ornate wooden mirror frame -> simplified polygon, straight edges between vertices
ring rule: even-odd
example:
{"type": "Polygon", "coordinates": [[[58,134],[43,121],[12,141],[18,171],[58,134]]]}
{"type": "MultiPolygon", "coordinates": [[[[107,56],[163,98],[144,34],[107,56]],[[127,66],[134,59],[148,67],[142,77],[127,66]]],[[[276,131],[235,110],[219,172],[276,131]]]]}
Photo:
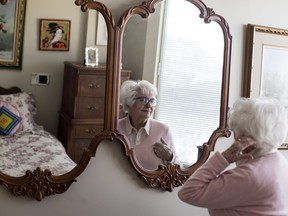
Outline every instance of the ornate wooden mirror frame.
{"type": "Polygon", "coordinates": [[[134,155],[123,135],[117,131],[119,112],[120,69],[121,65],[122,45],[123,33],[126,25],[131,16],[138,14],[144,19],[149,17],[149,15],[155,12],[155,5],[164,0],[149,0],[142,3],[141,5],[132,7],[126,10],[115,25],[114,20],[109,10],[102,3],[91,1],[79,0],[75,3],[81,6],[82,11],[86,11],[89,9],[94,9],[100,12],[106,21],[109,41],[108,46],[110,54],[106,55],[108,60],[107,65],[111,70],[107,71],[107,85],[108,99],[106,108],[108,108],[106,113],[110,113],[108,121],[106,121],[106,133],[96,136],[92,142],[94,147],[97,148],[98,144],[105,139],[114,140],[119,140],[124,146],[126,156],[129,157],[134,168],[150,187],[161,188],[168,191],[172,191],[174,187],[181,185],[187,180],[190,175],[208,159],[210,153],[214,148],[216,142],[219,137],[230,136],[230,132],[227,127],[227,119],[229,88],[230,70],[231,48],[231,42],[232,38],[229,31],[229,26],[223,17],[215,13],[212,8],[208,8],[201,0],[186,0],[195,5],[200,11],[200,18],[203,18],[205,23],[215,22],[219,24],[223,32],[224,44],[221,93],[220,116],[219,126],[212,134],[208,142],[203,145],[203,153],[196,163],[187,169],[181,169],[179,165],[170,163],[167,165],[160,165],[158,170],[150,172],[145,171],[138,165],[134,155]]]}
{"type": "MultiPolygon", "coordinates": [[[[160,165],[158,170],[151,172],[144,171],[137,163],[131,149],[129,149],[124,137],[117,131],[119,114],[119,98],[121,58],[122,46],[122,37],[125,26],[129,18],[135,14],[139,14],[142,18],[146,18],[155,11],[154,5],[164,0],[149,0],[138,6],[132,7],[125,11],[116,25],[110,10],[102,3],[90,0],[75,0],[76,5],[81,6],[81,10],[84,12],[90,9],[96,10],[102,14],[106,22],[108,35],[107,57],[106,90],[105,105],[104,128],[102,132],[94,137],[90,144],[89,148],[85,149],[82,158],[75,168],[66,174],[59,176],[53,176],[49,170],[40,170],[39,168],[33,171],[27,171],[25,176],[19,177],[12,177],[0,172],[0,184],[5,186],[14,196],[26,196],[34,198],[39,201],[48,196],[65,192],[80,174],[84,171],[88,164],[91,157],[94,157],[98,146],[102,141],[106,140],[113,141],[117,140],[122,142],[127,157],[130,158],[132,165],[142,178],[152,187],[160,188],[168,191],[172,191],[174,187],[182,185],[193,172],[207,160],[211,151],[213,151],[217,139],[224,136],[228,137],[231,134],[227,127],[227,118],[229,89],[231,46],[231,36],[229,32],[229,27],[224,18],[214,12],[213,9],[209,8],[200,0],[186,0],[196,6],[200,11],[200,18],[203,18],[205,23],[213,21],[219,24],[223,32],[224,40],[224,46],[222,76],[221,98],[219,127],[212,133],[208,142],[203,145],[203,153],[196,163],[192,166],[184,170],[177,164],[160,165]]],[[[6,4],[8,0],[0,0],[1,4],[6,4]]]]}

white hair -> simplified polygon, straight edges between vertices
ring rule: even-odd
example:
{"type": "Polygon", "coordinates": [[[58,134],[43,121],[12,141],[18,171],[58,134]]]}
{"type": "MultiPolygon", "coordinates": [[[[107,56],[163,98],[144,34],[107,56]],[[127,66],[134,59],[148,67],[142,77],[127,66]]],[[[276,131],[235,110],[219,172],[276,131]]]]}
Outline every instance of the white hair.
{"type": "Polygon", "coordinates": [[[120,104],[122,107],[123,111],[127,112],[129,111],[129,107],[133,106],[135,97],[139,94],[144,94],[148,92],[149,93],[156,97],[157,95],[157,90],[156,86],[145,80],[137,81],[131,80],[127,80],[122,83],[120,91],[120,104]]]}
{"type": "Polygon", "coordinates": [[[262,155],[272,150],[278,148],[282,144],[286,137],[288,130],[287,109],[277,100],[272,98],[264,97],[260,97],[256,98],[241,98],[236,101],[230,111],[229,115],[228,124],[230,128],[234,133],[237,137],[244,136],[248,136],[254,138],[257,142],[257,148],[261,149],[259,153],[262,155]]]}

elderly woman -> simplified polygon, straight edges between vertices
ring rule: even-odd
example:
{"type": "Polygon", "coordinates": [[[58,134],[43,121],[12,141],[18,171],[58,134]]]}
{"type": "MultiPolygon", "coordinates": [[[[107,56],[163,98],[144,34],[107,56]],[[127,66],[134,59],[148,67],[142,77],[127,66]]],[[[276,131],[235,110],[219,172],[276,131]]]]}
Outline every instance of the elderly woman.
{"type": "Polygon", "coordinates": [[[150,170],[154,170],[158,169],[159,164],[170,162],[174,162],[176,157],[171,133],[168,126],[163,123],[151,118],[153,112],[157,103],[157,88],[149,82],[144,80],[138,81],[126,80],[121,86],[120,99],[120,103],[124,112],[125,112],[127,116],[119,120],[119,132],[125,135],[140,165],[145,169],[150,170]]]}
{"type": "Polygon", "coordinates": [[[234,133],[235,140],[233,144],[221,154],[217,152],[200,168],[195,172],[179,191],[178,195],[181,200],[192,205],[208,208],[210,215],[215,216],[274,216],[288,216],[288,207],[287,203],[288,197],[288,164],[287,159],[276,149],[282,144],[286,137],[288,126],[286,108],[274,99],[263,97],[253,99],[242,98],[236,101],[230,113],[228,123],[231,129],[234,133]],[[226,169],[229,164],[236,162],[236,167],[230,169],[226,169]]]}

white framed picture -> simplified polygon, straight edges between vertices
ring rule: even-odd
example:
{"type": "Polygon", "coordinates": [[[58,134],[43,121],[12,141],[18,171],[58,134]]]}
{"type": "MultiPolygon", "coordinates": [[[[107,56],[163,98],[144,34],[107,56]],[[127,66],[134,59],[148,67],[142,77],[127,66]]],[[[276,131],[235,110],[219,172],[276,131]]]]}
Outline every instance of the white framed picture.
{"type": "Polygon", "coordinates": [[[90,66],[94,67],[99,65],[98,58],[98,48],[96,47],[86,47],[85,50],[85,64],[86,66],[90,66]]]}

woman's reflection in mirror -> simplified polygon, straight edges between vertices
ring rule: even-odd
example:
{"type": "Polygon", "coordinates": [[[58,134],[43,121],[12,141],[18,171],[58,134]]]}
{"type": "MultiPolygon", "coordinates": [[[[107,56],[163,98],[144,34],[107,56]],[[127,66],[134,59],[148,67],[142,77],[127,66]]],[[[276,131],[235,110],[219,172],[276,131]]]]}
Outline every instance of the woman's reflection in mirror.
{"type": "Polygon", "coordinates": [[[121,85],[120,98],[120,103],[123,110],[127,116],[119,120],[119,132],[124,135],[127,139],[136,156],[137,160],[142,167],[148,170],[156,170],[160,164],[170,162],[175,163],[177,158],[171,132],[167,125],[152,118],[153,112],[157,104],[157,87],[145,80],[138,81],[128,80],[121,85]]]}

